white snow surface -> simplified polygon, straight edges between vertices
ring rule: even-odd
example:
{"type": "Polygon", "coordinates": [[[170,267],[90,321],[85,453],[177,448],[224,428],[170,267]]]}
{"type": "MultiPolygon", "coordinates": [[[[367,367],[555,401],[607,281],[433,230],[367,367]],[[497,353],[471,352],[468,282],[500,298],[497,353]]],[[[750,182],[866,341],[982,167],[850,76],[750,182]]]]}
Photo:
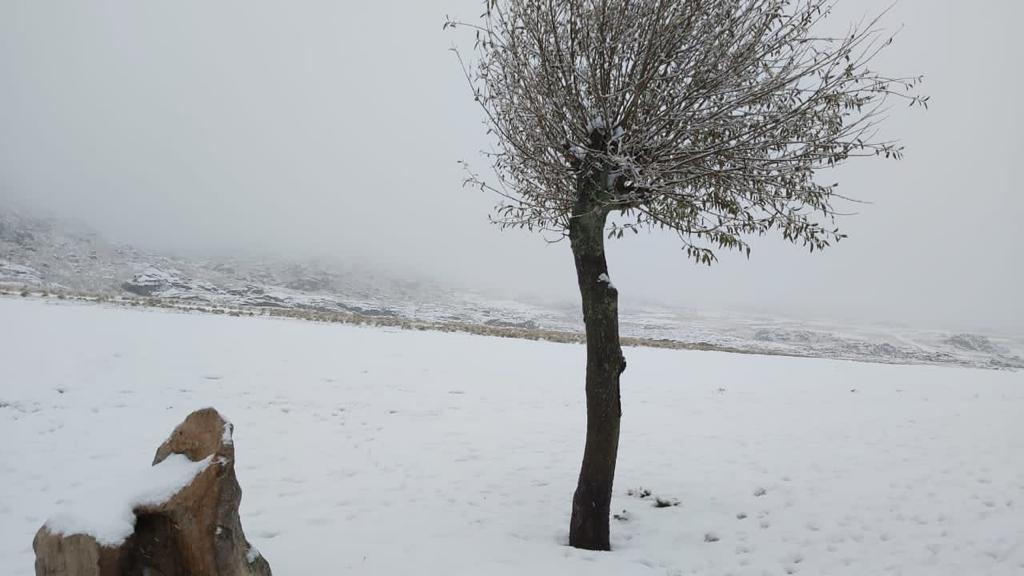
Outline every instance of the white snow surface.
{"type": "Polygon", "coordinates": [[[46,521],[46,525],[51,532],[65,535],[86,534],[93,536],[100,544],[111,547],[119,545],[133,533],[135,521],[133,510],[140,506],[156,506],[169,500],[210,465],[212,456],[195,463],[183,455],[172,454],[156,466],[140,468],[134,472],[112,478],[95,492],[73,502],[61,503],[59,512],[46,521]]]}
{"type": "Polygon", "coordinates": [[[615,289],[615,287],[607,273],[601,273],[598,278],[598,282],[603,283],[607,283],[610,288],[615,289]]]}
{"type": "Polygon", "coordinates": [[[566,547],[568,518],[583,445],[585,348],[575,345],[260,318],[240,318],[6,298],[0,306],[0,575],[27,576],[33,574],[32,536],[48,516],[148,464],[156,447],[191,410],[211,405],[232,416],[246,537],[268,558],[276,574],[701,575],[1021,575],[1024,571],[1024,380],[1018,372],[651,349],[626,349],[629,366],[622,379],[623,423],[613,509],[623,520],[613,520],[612,553],[585,552],[566,547]],[[655,508],[655,496],[680,505],[655,508]],[[644,487],[651,497],[629,496],[644,487]]]}

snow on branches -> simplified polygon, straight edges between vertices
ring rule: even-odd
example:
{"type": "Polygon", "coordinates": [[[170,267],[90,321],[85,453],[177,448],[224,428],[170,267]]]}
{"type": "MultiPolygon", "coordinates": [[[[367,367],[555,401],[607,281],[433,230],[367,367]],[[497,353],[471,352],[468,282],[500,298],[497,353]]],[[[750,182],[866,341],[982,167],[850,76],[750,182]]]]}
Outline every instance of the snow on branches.
{"type": "Polygon", "coordinates": [[[472,60],[455,50],[497,144],[489,155],[496,178],[490,182],[471,172],[466,182],[504,197],[495,218],[504,226],[564,231],[581,194],[597,209],[621,213],[608,233],[620,237],[626,230],[656,227],[677,231],[691,258],[711,264],[715,247],[750,252],[744,236],[778,230],[788,240],[820,249],[843,237],[834,223],[837,185],[817,182],[821,172],[857,156],[901,157],[901,146],[878,137],[877,128],[892,96],[920,106],[928,101],[914,92],[920,78],[889,77],[869,66],[892,38],[884,34],[877,18],[853,27],[844,36],[825,36],[817,32],[838,0],[488,0],[479,22],[447,21],[445,27],[473,29],[476,36],[472,60]]]}

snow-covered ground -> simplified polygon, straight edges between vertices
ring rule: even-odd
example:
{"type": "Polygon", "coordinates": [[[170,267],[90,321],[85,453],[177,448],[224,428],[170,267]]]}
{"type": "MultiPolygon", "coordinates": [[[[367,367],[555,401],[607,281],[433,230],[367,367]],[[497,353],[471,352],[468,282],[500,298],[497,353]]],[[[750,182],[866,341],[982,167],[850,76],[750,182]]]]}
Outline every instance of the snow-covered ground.
{"type": "Polygon", "coordinates": [[[244,529],[278,574],[439,574],[876,575],[967,576],[1024,574],[1024,378],[1019,372],[630,348],[623,383],[624,418],[614,508],[624,520],[613,520],[613,553],[580,552],[565,545],[569,507],[582,448],[583,346],[258,318],[238,318],[0,298],[0,575],[32,575],[31,537],[47,517],[145,465],[174,425],[195,408],[213,405],[234,421],[244,529]],[[679,501],[679,506],[653,507],[653,496],[679,501]],[[642,487],[654,493],[646,499],[627,494],[642,487]]]}

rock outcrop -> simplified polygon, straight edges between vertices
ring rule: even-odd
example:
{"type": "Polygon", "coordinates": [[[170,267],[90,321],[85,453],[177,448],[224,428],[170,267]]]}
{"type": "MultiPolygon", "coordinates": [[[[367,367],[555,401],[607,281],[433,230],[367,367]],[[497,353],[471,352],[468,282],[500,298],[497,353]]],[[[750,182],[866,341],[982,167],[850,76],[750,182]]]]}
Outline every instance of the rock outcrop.
{"type": "MultiPolygon", "coordinates": [[[[238,513],[242,493],[235,474],[232,426],[211,407],[190,414],[157,450],[153,465],[156,471],[167,466],[171,481],[161,480],[160,488],[134,487],[150,496],[135,499],[129,504],[134,515],[134,530],[124,537],[67,529],[74,521],[48,521],[38,532],[33,543],[36,556],[36,576],[271,576],[269,564],[245,539],[238,513]]],[[[85,519],[85,525],[95,519],[85,519]]]]}

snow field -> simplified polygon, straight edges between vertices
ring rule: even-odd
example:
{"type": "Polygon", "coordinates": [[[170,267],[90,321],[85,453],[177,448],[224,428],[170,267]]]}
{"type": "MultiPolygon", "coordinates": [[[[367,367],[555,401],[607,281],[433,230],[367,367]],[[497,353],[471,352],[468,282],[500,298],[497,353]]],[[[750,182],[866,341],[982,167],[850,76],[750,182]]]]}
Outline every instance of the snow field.
{"type": "Polygon", "coordinates": [[[158,445],[191,410],[213,405],[234,422],[245,533],[279,574],[425,574],[879,575],[1020,575],[1024,570],[1024,381],[1021,373],[631,348],[623,381],[623,426],[615,497],[612,553],[584,552],[565,547],[569,510],[583,444],[583,346],[255,318],[235,318],[0,298],[0,574],[32,575],[31,539],[43,522],[149,463],[158,445]],[[655,508],[654,497],[680,505],[655,508]]]}

